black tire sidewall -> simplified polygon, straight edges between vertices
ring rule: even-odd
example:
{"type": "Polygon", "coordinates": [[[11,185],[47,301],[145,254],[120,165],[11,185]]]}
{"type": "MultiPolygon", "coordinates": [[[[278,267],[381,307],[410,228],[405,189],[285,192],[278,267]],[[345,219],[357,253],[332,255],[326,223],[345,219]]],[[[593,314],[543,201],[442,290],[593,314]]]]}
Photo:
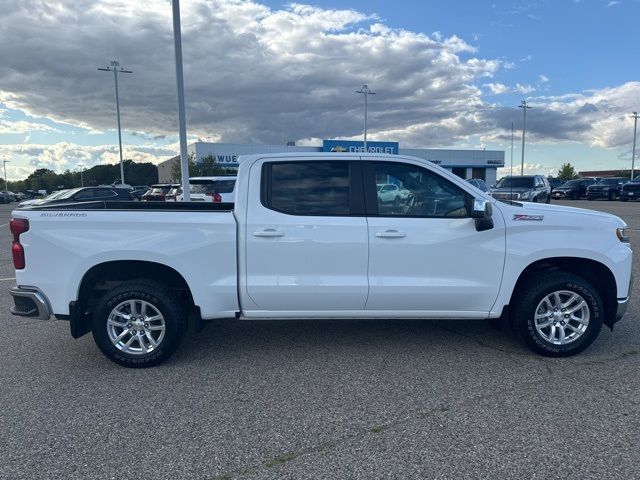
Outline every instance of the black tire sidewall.
{"type": "Polygon", "coordinates": [[[521,302],[515,306],[512,321],[514,328],[529,347],[536,352],[546,356],[563,357],[574,355],[586,349],[598,336],[602,327],[604,311],[603,303],[596,289],[583,279],[575,275],[564,273],[558,273],[528,282],[523,288],[521,302]],[[566,345],[553,345],[542,338],[536,330],[534,321],[536,308],[545,296],[559,290],[566,290],[575,292],[582,296],[588,304],[590,315],[589,324],[585,333],[578,339],[566,345]]]}
{"type": "Polygon", "coordinates": [[[92,319],[92,333],[96,343],[105,356],[116,363],[127,367],[142,368],[157,365],[173,354],[177,347],[184,333],[185,325],[184,315],[175,296],[171,291],[160,284],[150,282],[130,282],[105,294],[99,302],[92,319]],[[165,322],[165,333],[164,338],[159,346],[151,352],[145,355],[132,355],[120,351],[110,340],[107,331],[107,319],[113,308],[120,303],[132,299],[143,300],[153,305],[163,315],[165,322]]]}

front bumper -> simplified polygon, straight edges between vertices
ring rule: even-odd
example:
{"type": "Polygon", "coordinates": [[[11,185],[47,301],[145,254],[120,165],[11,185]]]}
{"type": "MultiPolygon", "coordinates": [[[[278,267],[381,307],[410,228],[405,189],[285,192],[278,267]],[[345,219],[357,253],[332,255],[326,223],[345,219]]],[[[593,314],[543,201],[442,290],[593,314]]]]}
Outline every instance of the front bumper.
{"type": "Polygon", "coordinates": [[[586,195],[587,199],[604,198],[609,198],[610,194],[610,191],[587,191],[586,195]]]}
{"type": "Polygon", "coordinates": [[[640,199],[640,192],[636,191],[624,191],[624,190],[620,192],[620,198],[633,199],[640,199]]]}
{"type": "Polygon", "coordinates": [[[17,286],[10,289],[9,291],[14,301],[14,305],[10,310],[13,315],[38,319],[43,320],[48,320],[51,316],[51,311],[47,299],[41,291],[34,287],[21,287],[17,286]]]}

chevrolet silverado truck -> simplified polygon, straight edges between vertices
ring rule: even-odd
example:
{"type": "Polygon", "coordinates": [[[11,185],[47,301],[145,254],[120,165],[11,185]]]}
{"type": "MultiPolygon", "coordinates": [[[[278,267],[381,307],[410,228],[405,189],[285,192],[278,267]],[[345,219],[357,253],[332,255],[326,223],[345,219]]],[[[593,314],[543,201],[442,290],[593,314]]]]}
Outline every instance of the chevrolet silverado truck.
{"type": "Polygon", "coordinates": [[[131,368],[158,365],[175,351],[189,323],[221,319],[252,320],[291,319],[509,319],[515,331],[533,351],[549,356],[571,356],[583,350],[597,338],[603,324],[611,327],[622,317],[629,300],[632,254],[624,221],[612,215],[578,208],[496,200],[448,171],[425,160],[399,155],[365,155],[341,153],[298,153],[241,156],[234,203],[146,202],[93,202],[15,209],[10,225],[17,284],[10,292],[14,300],[12,314],[46,320],[53,317],[69,321],[71,337],[77,338],[91,332],[99,349],[112,361],[131,368]],[[384,202],[377,186],[390,183],[407,192],[398,202],[384,202]]]}

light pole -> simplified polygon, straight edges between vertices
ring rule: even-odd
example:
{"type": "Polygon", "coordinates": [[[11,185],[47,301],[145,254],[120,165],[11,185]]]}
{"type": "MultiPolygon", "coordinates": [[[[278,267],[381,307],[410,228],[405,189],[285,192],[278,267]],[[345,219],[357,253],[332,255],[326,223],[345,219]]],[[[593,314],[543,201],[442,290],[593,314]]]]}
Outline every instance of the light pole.
{"type": "Polygon", "coordinates": [[[5,193],[9,192],[8,191],[8,181],[6,173],[6,163],[10,163],[10,161],[8,160],[3,160],[4,173],[5,185],[5,193]]]}
{"type": "Polygon", "coordinates": [[[172,0],[173,29],[174,37],[174,48],[178,103],[179,134],[180,146],[181,180],[183,196],[183,201],[190,202],[189,177],[189,172],[186,133],[185,106],[184,92],[181,35],[179,0],[172,0]]]}
{"type": "Polygon", "coordinates": [[[634,178],[634,165],[635,159],[636,141],[637,125],[637,121],[639,116],[638,112],[633,111],[635,112],[632,112],[632,118],[634,118],[634,129],[633,140],[632,155],[631,176],[631,180],[635,179],[634,178]]]}
{"type": "Polygon", "coordinates": [[[110,67],[106,68],[98,68],[99,71],[113,71],[114,76],[117,116],[118,137],[119,143],[120,170],[121,176],[121,185],[125,182],[124,178],[123,155],[122,149],[121,130],[120,114],[119,103],[118,80],[118,73],[134,73],[128,70],[124,70],[120,65],[118,61],[114,60],[110,62],[110,67]]]}
{"type": "Polygon", "coordinates": [[[363,84],[361,89],[355,92],[364,95],[364,152],[367,153],[367,120],[368,96],[377,94],[370,90],[367,84],[363,84]]]}
{"type": "Polygon", "coordinates": [[[527,103],[524,99],[518,107],[523,109],[523,125],[522,142],[522,146],[521,169],[521,176],[523,175],[524,163],[525,142],[526,122],[526,111],[531,108],[527,103]]]}
{"type": "Polygon", "coordinates": [[[81,186],[82,188],[83,186],[83,167],[84,165],[82,164],[77,165],[80,167],[81,186]]]}

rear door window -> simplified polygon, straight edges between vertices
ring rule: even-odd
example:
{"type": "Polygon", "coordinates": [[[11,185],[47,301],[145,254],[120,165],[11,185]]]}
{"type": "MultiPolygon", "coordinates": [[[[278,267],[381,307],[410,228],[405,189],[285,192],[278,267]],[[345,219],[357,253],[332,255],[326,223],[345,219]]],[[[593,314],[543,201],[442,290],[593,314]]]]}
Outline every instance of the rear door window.
{"type": "Polygon", "coordinates": [[[263,177],[262,202],[267,208],[291,215],[336,216],[351,215],[350,163],[346,161],[301,161],[299,162],[275,162],[263,164],[263,177]]]}

